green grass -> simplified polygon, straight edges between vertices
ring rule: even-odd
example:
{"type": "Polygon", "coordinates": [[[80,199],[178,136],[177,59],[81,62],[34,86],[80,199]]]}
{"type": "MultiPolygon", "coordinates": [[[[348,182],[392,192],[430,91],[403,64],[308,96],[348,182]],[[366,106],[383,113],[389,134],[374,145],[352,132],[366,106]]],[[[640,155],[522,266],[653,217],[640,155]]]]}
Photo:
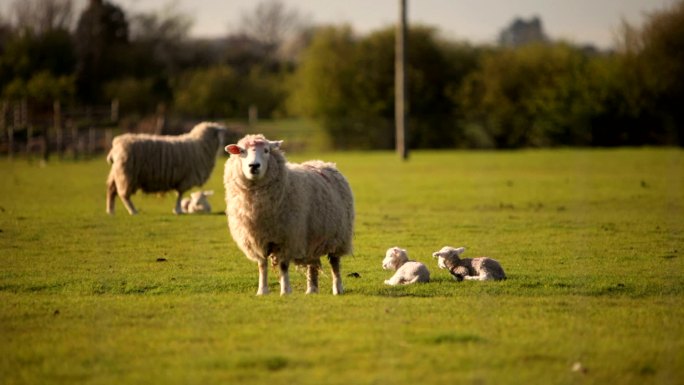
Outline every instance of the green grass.
{"type": "MultiPolygon", "coordinates": [[[[46,166],[20,159],[0,162],[0,377],[3,384],[267,384],[431,384],[454,383],[497,384],[683,384],[684,375],[684,152],[677,149],[562,150],[505,152],[414,152],[409,162],[402,163],[391,153],[340,153],[300,154],[292,148],[287,155],[296,161],[317,157],[336,162],[350,180],[357,201],[355,253],[342,259],[346,295],[332,297],[327,262],[321,281],[321,295],[305,297],[305,275],[301,270],[291,273],[294,295],[255,297],[257,268],[240,253],[230,237],[222,210],[221,160],[206,187],[218,192],[212,199],[215,216],[172,216],[174,196],[133,196],[141,214],[130,218],[117,200],[117,215],[105,215],[105,179],[109,168],[102,158],[82,162],[50,161],[46,166]],[[455,282],[437,267],[430,254],[445,245],[466,246],[466,256],[488,255],[501,261],[510,279],[503,282],[455,282]],[[410,256],[429,265],[432,283],[406,287],[386,287],[382,282],[392,274],[380,268],[385,249],[397,245],[408,249],[410,256]],[[587,372],[572,372],[574,362],[581,362],[587,372]],[[361,278],[345,277],[355,271],[361,278]]],[[[273,293],[278,291],[274,272],[269,279],[273,293]]]]}

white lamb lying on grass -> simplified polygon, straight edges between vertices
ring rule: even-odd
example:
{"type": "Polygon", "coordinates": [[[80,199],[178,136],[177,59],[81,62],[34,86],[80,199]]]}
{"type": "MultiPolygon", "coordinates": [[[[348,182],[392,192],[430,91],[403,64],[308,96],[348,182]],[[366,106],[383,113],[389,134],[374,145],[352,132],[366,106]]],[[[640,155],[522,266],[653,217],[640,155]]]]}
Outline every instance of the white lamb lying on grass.
{"type": "Polygon", "coordinates": [[[440,250],[433,253],[433,257],[438,258],[438,266],[449,271],[456,281],[462,281],[463,279],[470,280],[477,280],[481,281],[488,280],[505,280],[506,276],[503,269],[498,261],[487,257],[469,258],[460,259],[459,256],[465,251],[465,247],[454,248],[449,246],[445,246],[440,250]]]}
{"type": "Polygon", "coordinates": [[[409,260],[406,250],[398,247],[393,247],[388,249],[382,265],[384,270],[396,270],[395,274],[388,280],[383,281],[388,285],[411,284],[417,282],[429,282],[430,278],[430,273],[426,266],[422,263],[409,260]]]}
{"type": "Polygon", "coordinates": [[[183,198],[181,202],[181,207],[182,213],[192,214],[195,213],[211,213],[211,206],[208,200],[208,196],[213,195],[214,191],[211,190],[207,191],[198,191],[191,193],[189,198],[183,198]]]}

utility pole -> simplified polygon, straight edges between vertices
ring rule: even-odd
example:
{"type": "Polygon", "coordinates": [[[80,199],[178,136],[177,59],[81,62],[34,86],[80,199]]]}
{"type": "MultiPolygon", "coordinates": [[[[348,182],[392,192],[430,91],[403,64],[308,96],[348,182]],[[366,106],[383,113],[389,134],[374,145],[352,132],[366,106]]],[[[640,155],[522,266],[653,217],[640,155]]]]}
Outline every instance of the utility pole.
{"type": "Polygon", "coordinates": [[[406,60],[407,44],[406,40],[407,30],[407,0],[399,0],[399,19],[396,30],[395,55],[395,120],[396,152],[402,160],[408,160],[408,149],[406,145],[406,129],[407,113],[406,108],[408,103],[406,73],[406,60]]]}

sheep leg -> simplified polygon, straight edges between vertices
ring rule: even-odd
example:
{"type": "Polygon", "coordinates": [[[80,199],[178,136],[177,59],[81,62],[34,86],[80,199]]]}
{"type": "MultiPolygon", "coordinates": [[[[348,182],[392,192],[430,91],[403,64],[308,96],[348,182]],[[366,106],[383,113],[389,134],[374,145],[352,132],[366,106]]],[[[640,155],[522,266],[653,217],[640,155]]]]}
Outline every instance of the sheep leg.
{"type": "Polygon", "coordinates": [[[307,289],[306,294],[313,294],[318,293],[318,265],[308,265],[307,270],[307,289]]]}
{"type": "Polygon", "coordinates": [[[136,215],[137,211],[132,202],[130,199],[130,196],[126,195],[121,195],[122,194],[119,195],[123,203],[130,215],[136,215]]]}
{"type": "Polygon", "coordinates": [[[183,213],[182,209],[181,204],[182,199],[183,191],[177,190],[177,198],[175,207],[173,211],[174,214],[179,215],[183,213]]]}
{"type": "Polygon", "coordinates": [[[489,279],[490,278],[486,275],[480,275],[476,276],[465,276],[464,278],[465,280],[484,281],[489,279]]]}
{"type": "Polygon", "coordinates": [[[114,180],[110,180],[108,183],[106,197],[106,212],[111,215],[115,214],[114,213],[115,200],[117,193],[116,184],[114,180]]]}
{"type": "Polygon", "coordinates": [[[279,264],[280,270],[280,281],[281,293],[280,291],[281,296],[287,295],[291,293],[292,291],[290,284],[289,277],[289,271],[288,273],[289,266],[289,262],[282,262],[279,264]]]}
{"type": "Polygon", "coordinates": [[[396,285],[403,283],[401,278],[398,274],[394,274],[389,280],[385,280],[384,283],[384,284],[393,286],[396,285]]]}
{"type": "Polygon", "coordinates": [[[256,295],[266,295],[269,291],[267,283],[268,269],[268,260],[260,260],[258,263],[259,274],[258,289],[256,295]]]}
{"type": "Polygon", "coordinates": [[[332,289],[333,295],[339,295],[343,293],[343,289],[340,271],[340,257],[333,254],[329,254],[328,257],[331,266],[332,274],[332,289]]]}

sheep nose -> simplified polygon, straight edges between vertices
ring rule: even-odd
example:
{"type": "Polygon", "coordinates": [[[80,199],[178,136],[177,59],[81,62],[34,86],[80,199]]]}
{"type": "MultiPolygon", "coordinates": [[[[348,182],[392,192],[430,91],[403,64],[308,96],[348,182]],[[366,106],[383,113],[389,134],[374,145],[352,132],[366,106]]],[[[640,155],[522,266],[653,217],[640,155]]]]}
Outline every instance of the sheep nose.
{"type": "Polygon", "coordinates": [[[259,172],[260,164],[258,163],[252,163],[248,165],[250,170],[251,175],[252,174],[256,174],[259,172]]]}

